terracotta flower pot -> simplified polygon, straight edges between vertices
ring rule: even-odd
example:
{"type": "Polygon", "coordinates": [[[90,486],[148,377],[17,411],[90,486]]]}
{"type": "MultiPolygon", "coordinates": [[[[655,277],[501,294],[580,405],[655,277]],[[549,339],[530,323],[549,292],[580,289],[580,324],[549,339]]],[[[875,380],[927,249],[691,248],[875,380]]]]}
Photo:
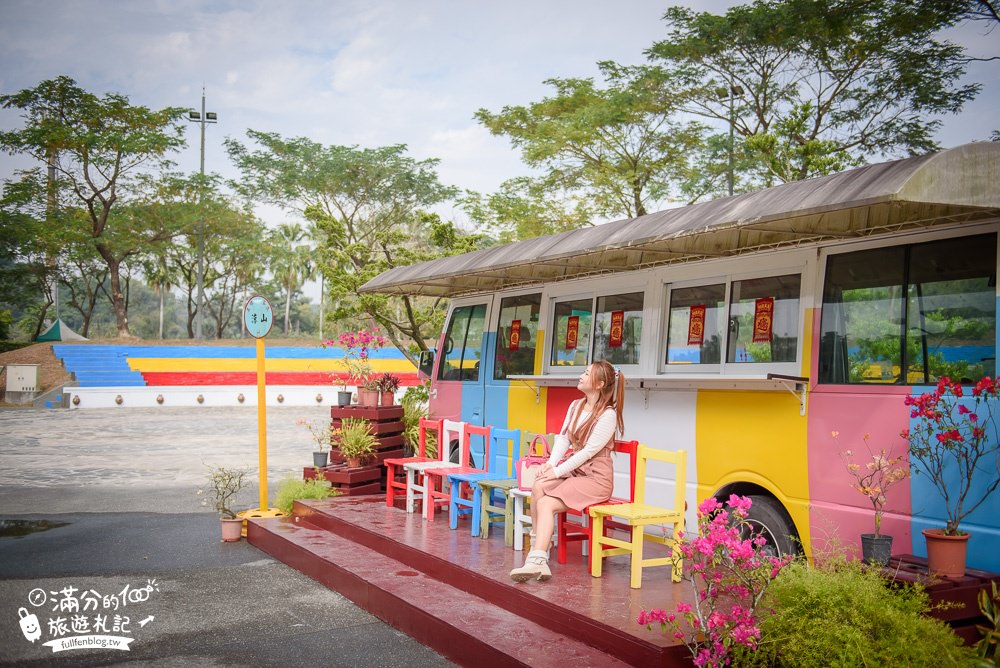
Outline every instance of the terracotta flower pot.
{"type": "Polygon", "coordinates": [[[356,468],[361,466],[361,458],[357,457],[347,458],[347,464],[349,468],[356,468]]]}
{"type": "Polygon", "coordinates": [[[394,392],[388,391],[384,391],[380,393],[380,403],[382,407],[392,406],[394,403],[394,392]]]}
{"type": "Polygon", "coordinates": [[[921,532],[925,536],[928,558],[928,569],[930,574],[942,577],[962,577],[965,573],[967,543],[970,535],[966,533],[958,535],[946,535],[943,529],[926,529],[921,532]]]}
{"type": "Polygon", "coordinates": [[[378,391],[359,390],[359,405],[373,407],[378,405],[378,391]]]}
{"type": "Polygon", "coordinates": [[[241,540],[243,525],[243,520],[238,518],[233,519],[227,518],[220,518],[222,535],[223,542],[237,542],[241,540]]]}

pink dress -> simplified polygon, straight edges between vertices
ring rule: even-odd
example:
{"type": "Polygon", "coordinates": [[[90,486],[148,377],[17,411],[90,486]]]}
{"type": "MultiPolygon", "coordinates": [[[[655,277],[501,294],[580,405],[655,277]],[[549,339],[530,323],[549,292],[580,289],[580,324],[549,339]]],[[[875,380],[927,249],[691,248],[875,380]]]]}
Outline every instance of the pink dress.
{"type": "MultiPolygon", "coordinates": [[[[565,478],[551,478],[535,483],[532,489],[532,502],[536,503],[540,496],[547,495],[559,498],[567,507],[576,511],[583,511],[587,506],[603,503],[611,497],[614,482],[613,477],[614,471],[611,456],[614,441],[612,436],[605,445],[595,455],[572,471],[565,478]]],[[[574,452],[578,450],[577,444],[572,444],[574,452]]],[[[570,411],[575,409],[571,404],[570,411]]]]}

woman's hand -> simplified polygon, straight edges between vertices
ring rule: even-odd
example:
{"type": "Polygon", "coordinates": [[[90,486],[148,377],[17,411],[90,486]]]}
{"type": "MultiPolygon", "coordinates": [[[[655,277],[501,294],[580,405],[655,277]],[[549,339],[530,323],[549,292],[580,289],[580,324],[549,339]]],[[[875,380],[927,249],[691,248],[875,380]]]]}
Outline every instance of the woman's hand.
{"type": "Polygon", "coordinates": [[[555,478],[554,471],[553,467],[548,463],[542,464],[542,466],[536,478],[555,478]]]}

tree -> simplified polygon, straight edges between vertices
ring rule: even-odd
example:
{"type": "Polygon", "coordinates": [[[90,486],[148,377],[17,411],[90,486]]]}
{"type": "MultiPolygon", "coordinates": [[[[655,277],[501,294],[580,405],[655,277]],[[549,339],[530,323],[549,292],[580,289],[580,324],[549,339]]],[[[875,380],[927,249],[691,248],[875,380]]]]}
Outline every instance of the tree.
{"type": "Polygon", "coordinates": [[[290,310],[294,291],[300,288],[305,281],[311,279],[314,273],[313,250],[306,244],[302,243],[307,236],[301,225],[295,223],[283,223],[271,234],[271,242],[273,250],[271,269],[274,274],[281,282],[285,292],[284,331],[286,335],[290,333],[290,310]]]}
{"type": "Polygon", "coordinates": [[[540,180],[527,177],[517,177],[503,182],[497,192],[488,196],[468,190],[459,200],[464,210],[473,222],[497,237],[500,242],[504,243],[557,233],[592,225],[593,211],[584,197],[571,193],[556,193],[540,180]]]}
{"type": "Polygon", "coordinates": [[[118,201],[128,190],[128,179],[148,163],[162,160],[166,154],[184,145],[180,119],[185,109],[169,107],[158,111],[130,104],[126,96],[112,93],[99,97],[82,89],[68,76],[40,82],[35,88],[0,96],[0,106],[24,110],[25,126],[19,130],[0,132],[0,148],[10,153],[22,153],[55,168],[58,189],[64,190],[85,209],[87,231],[108,267],[118,336],[129,337],[126,301],[122,289],[120,272],[123,259],[137,252],[142,245],[156,240],[155,233],[145,229],[132,229],[128,226],[139,221],[133,216],[113,216],[118,201]]]}
{"type": "Polygon", "coordinates": [[[935,36],[961,19],[951,2],[922,3],[909,0],[759,0],[753,4],[734,7],[721,16],[673,6],[665,12],[669,38],[653,45],[646,53],[674,78],[686,81],[682,110],[729,126],[730,120],[758,165],[758,175],[765,185],[840,171],[876,155],[919,154],[936,149],[933,134],[942,121],[933,117],[956,112],[979,91],[979,84],[956,86],[964,71],[963,48],[935,36]],[[730,97],[719,91],[741,91],[731,118],[730,97]]]}
{"type": "Polygon", "coordinates": [[[627,67],[604,61],[599,65],[607,87],[600,88],[590,79],[550,79],[545,82],[555,88],[555,95],[526,106],[505,107],[497,115],[481,108],[474,116],[495,135],[506,135],[521,152],[526,165],[546,169],[545,184],[549,190],[583,190],[599,214],[630,217],[645,215],[651,203],[661,203],[670,196],[673,186],[683,180],[689,155],[701,145],[703,129],[698,123],[677,121],[676,113],[680,99],[663,92],[673,84],[665,76],[665,71],[647,67],[627,67]]]}
{"type": "MultiPolygon", "coordinates": [[[[433,217],[424,213],[427,208],[454,196],[454,190],[439,183],[436,172],[437,160],[418,161],[406,155],[406,146],[398,145],[370,149],[344,146],[324,146],[305,138],[284,139],[280,135],[249,130],[248,136],[261,147],[253,151],[232,138],[226,141],[227,150],[243,175],[238,185],[251,198],[301,213],[326,236],[326,245],[320,248],[320,264],[328,283],[333,309],[329,319],[353,321],[356,326],[380,325],[392,342],[412,360],[416,360],[407,340],[418,350],[425,350],[439,302],[407,296],[362,295],[357,289],[382,270],[441,255],[443,248],[428,244],[433,217]]],[[[451,248],[465,247],[456,242],[451,248]]]]}

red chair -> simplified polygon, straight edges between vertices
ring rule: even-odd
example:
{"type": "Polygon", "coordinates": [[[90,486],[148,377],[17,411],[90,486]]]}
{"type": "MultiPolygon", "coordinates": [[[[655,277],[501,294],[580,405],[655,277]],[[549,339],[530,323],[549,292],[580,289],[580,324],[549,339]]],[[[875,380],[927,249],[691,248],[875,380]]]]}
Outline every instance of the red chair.
{"type": "Polygon", "coordinates": [[[429,430],[435,432],[437,436],[437,447],[440,448],[443,440],[443,427],[442,420],[433,420],[421,417],[418,424],[418,450],[415,456],[399,458],[388,458],[383,462],[386,467],[386,505],[393,507],[397,489],[405,494],[407,490],[407,484],[405,480],[397,481],[396,477],[397,471],[402,471],[402,467],[408,463],[434,461],[437,457],[432,458],[426,456],[427,440],[427,434],[429,430]]]}
{"type": "MultiPolygon", "coordinates": [[[[586,541],[584,553],[589,549],[591,538],[591,527],[588,521],[589,506],[580,512],[571,509],[557,514],[557,561],[561,564],[567,563],[567,546],[568,542],[586,541]],[[579,517],[580,521],[572,521],[569,517],[579,517]]],[[[605,506],[614,504],[633,503],[635,493],[635,482],[638,442],[615,440],[612,452],[628,454],[629,460],[629,495],[627,499],[615,497],[611,497],[608,501],[593,505],[605,506]]],[[[610,528],[625,531],[631,533],[632,526],[609,519],[604,522],[604,536],[610,528]]]]}
{"type": "MultiPolygon", "coordinates": [[[[487,468],[480,469],[468,465],[471,459],[471,437],[475,435],[484,438],[484,467],[489,461],[490,426],[481,427],[466,423],[460,447],[459,465],[455,466],[434,468],[424,471],[425,489],[423,508],[425,519],[433,521],[437,506],[449,507],[452,499],[451,490],[445,488],[445,480],[450,475],[488,473],[487,468]]],[[[464,487],[468,488],[468,482],[460,482],[464,487]]]]}

